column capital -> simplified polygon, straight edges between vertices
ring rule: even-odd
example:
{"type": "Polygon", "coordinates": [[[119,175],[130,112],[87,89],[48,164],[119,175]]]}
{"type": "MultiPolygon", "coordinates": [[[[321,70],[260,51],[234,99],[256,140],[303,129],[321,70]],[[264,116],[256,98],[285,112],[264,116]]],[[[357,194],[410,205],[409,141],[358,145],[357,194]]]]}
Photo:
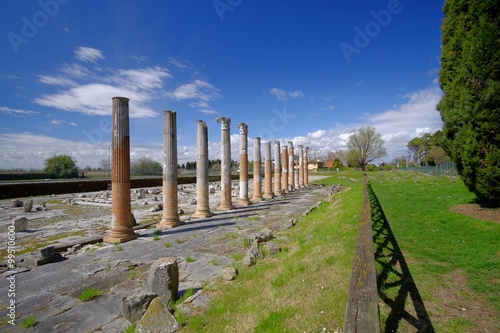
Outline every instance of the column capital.
{"type": "Polygon", "coordinates": [[[293,148],[293,142],[292,141],[288,141],[288,146],[291,148],[293,148]]]}
{"type": "Polygon", "coordinates": [[[239,123],[238,126],[240,135],[241,134],[247,134],[248,132],[248,125],[245,123],[239,123]]]}
{"type": "Polygon", "coordinates": [[[221,124],[221,129],[225,130],[229,130],[230,128],[230,118],[226,117],[218,117],[216,121],[221,124]]]}

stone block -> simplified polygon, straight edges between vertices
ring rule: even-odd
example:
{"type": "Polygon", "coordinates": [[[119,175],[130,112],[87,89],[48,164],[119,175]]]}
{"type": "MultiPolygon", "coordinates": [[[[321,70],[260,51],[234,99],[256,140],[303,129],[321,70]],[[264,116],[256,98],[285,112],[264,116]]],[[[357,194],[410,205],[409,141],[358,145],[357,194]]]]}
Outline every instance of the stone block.
{"type": "Polygon", "coordinates": [[[22,216],[18,216],[13,219],[12,223],[14,227],[14,231],[17,232],[23,232],[28,230],[28,220],[26,217],[22,216]]]}
{"type": "Polygon", "coordinates": [[[223,280],[230,281],[235,279],[238,274],[238,272],[235,268],[231,267],[226,267],[228,268],[224,268],[221,272],[221,277],[223,280]]]}
{"type": "Polygon", "coordinates": [[[270,256],[274,256],[281,251],[281,249],[276,242],[272,241],[265,243],[265,247],[269,255],[270,256]]]}
{"type": "Polygon", "coordinates": [[[150,304],[157,295],[152,293],[148,293],[144,294],[133,294],[123,297],[122,302],[122,311],[123,315],[129,322],[134,323],[140,320],[143,316],[148,308],[150,304]]]}
{"type": "Polygon", "coordinates": [[[175,332],[179,330],[179,326],[177,322],[173,316],[164,306],[161,301],[159,297],[152,300],[147,309],[144,315],[140,320],[137,325],[135,332],[140,333],[149,333],[153,332],[158,333],[171,333],[175,332]]]}
{"type": "Polygon", "coordinates": [[[149,271],[148,282],[149,290],[153,293],[159,296],[164,305],[168,307],[170,302],[177,299],[179,284],[179,273],[177,259],[170,257],[165,258],[160,258],[153,263],[149,271]]]}

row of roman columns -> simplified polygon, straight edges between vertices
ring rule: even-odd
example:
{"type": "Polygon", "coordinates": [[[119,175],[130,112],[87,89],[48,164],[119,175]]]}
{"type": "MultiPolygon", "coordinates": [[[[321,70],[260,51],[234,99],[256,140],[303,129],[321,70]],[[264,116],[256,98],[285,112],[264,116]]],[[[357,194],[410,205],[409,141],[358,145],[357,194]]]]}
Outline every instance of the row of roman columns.
{"type": "MultiPolygon", "coordinates": [[[[261,141],[259,137],[254,138],[254,150],[253,173],[254,190],[252,199],[249,198],[248,183],[248,125],[244,123],[238,124],[240,139],[239,155],[240,159],[239,190],[237,205],[245,206],[257,202],[286,194],[300,188],[308,187],[308,148],[298,144],[298,164],[295,163],[293,142],[289,141],[287,145],[280,147],[280,141],[275,141],[274,150],[275,159],[274,172],[274,192],[272,183],[273,171],[271,155],[271,142],[264,142],[264,193],[262,193],[261,160],[261,141]]],[[[123,242],[133,239],[137,236],[132,227],[130,189],[130,147],[129,124],[129,99],[124,97],[114,97],[112,113],[112,218],[110,232],[104,237],[104,241],[112,243],[123,242]]],[[[168,229],[184,224],[180,221],[178,212],[177,143],[176,112],[164,110],[164,146],[163,181],[163,216],[156,228],[168,229]]],[[[198,119],[197,138],[197,209],[191,218],[205,218],[213,216],[209,206],[209,179],[208,132],[206,123],[198,119]]],[[[216,120],[221,126],[221,198],[218,210],[228,211],[235,208],[232,202],[231,179],[230,118],[220,117],[216,120]]]]}

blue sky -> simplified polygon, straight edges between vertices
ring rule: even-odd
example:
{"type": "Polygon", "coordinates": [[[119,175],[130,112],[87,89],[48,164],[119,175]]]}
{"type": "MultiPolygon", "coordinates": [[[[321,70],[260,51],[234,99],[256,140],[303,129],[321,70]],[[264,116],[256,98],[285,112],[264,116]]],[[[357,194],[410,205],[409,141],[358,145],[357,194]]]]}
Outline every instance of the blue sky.
{"type": "Polygon", "coordinates": [[[112,97],[121,96],[130,98],[131,159],[149,157],[158,161],[162,160],[163,110],[177,111],[178,159],[180,163],[196,160],[196,126],[199,118],[208,124],[211,159],[220,158],[220,125],[215,121],[220,115],[231,118],[232,149],[233,159],[238,159],[238,122],[247,123],[249,128],[249,149],[252,153],[253,137],[309,145],[312,157],[324,157],[327,152],[344,148],[348,136],[363,126],[373,126],[385,139],[388,155],[380,161],[389,162],[396,157],[407,154],[406,144],[414,137],[441,129],[442,123],[435,106],[442,95],[437,82],[440,51],[440,29],[443,1],[382,0],[378,1],[320,0],[309,1],[217,0],[84,1],[72,0],[0,1],[2,8],[0,12],[0,168],[43,168],[44,160],[55,154],[71,154],[81,168],[88,166],[96,167],[109,153],[112,97]]]}

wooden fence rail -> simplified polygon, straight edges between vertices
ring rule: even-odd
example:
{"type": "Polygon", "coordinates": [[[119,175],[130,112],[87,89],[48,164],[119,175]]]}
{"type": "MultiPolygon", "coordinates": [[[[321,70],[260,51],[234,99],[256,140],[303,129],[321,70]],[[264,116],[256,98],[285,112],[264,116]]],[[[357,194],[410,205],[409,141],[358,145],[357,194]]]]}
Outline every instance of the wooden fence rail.
{"type": "Polygon", "coordinates": [[[364,177],[362,210],[358,232],[355,255],[349,289],[344,328],[344,333],[380,333],[380,323],[378,301],[378,295],[375,266],[371,212],[366,176],[364,177]]]}

